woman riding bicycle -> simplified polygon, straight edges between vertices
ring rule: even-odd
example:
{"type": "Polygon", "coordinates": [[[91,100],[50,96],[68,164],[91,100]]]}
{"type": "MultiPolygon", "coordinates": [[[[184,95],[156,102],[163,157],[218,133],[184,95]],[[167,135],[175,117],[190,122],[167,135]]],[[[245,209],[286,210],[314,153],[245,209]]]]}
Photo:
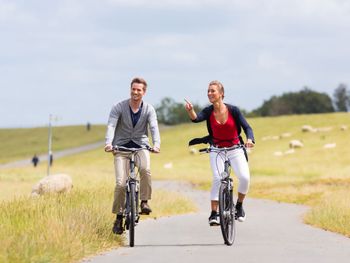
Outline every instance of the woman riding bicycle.
{"type": "MultiPolygon", "coordinates": [[[[200,113],[196,114],[192,104],[186,100],[185,108],[191,120],[196,123],[206,120],[209,134],[202,142],[209,143],[217,148],[229,147],[243,143],[242,137],[240,136],[242,128],[247,138],[245,146],[248,148],[254,147],[254,137],[252,129],[237,107],[223,102],[224,94],[224,86],[218,81],[213,81],[209,83],[207,95],[211,105],[203,109],[200,113]]],[[[242,223],[245,219],[245,212],[242,205],[249,188],[250,178],[250,174],[245,149],[241,148],[228,151],[228,156],[231,166],[239,181],[238,190],[238,199],[236,205],[236,218],[242,223]]],[[[224,159],[218,158],[217,153],[210,152],[210,162],[213,174],[213,180],[211,192],[211,213],[209,219],[209,225],[218,225],[218,196],[221,179],[220,175],[224,168],[224,159]]]]}

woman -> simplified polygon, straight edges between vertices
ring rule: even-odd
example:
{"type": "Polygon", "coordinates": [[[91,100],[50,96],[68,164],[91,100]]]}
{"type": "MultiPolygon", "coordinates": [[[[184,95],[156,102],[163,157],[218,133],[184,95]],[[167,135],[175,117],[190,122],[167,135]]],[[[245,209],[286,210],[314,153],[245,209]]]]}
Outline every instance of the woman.
{"type": "MultiPolygon", "coordinates": [[[[191,103],[186,100],[185,108],[191,120],[196,123],[206,120],[209,134],[209,142],[214,146],[219,148],[232,146],[243,143],[243,141],[240,135],[242,128],[247,138],[245,145],[248,149],[254,146],[254,137],[252,129],[247,122],[237,107],[223,102],[224,94],[224,86],[218,81],[213,81],[209,83],[208,92],[208,99],[212,105],[205,108],[197,115],[191,103]]],[[[238,191],[238,199],[236,205],[236,218],[242,223],[245,219],[245,213],[242,205],[249,188],[250,174],[245,152],[245,150],[241,148],[228,151],[228,157],[234,172],[238,178],[239,182],[238,191]]],[[[220,174],[224,168],[224,161],[220,158],[216,158],[217,154],[212,152],[210,155],[210,162],[213,175],[213,182],[211,192],[211,213],[209,219],[209,225],[218,225],[218,196],[220,184],[220,174]]]]}

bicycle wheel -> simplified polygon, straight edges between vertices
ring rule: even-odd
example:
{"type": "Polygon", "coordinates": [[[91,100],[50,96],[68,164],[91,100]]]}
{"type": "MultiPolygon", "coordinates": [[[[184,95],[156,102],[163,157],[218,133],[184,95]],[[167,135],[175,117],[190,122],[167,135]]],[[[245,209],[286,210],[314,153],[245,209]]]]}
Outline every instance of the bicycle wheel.
{"type": "Polygon", "coordinates": [[[223,237],[226,245],[232,245],[235,239],[236,231],[235,224],[234,205],[233,201],[232,190],[228,190],[228,185],[226,182],[222,182],[219,191],[219,207],[220,225],[223,237]]]}
{"type": "Polygon", "coordinates": [[[136,203],[135,196],[136,198],[135,191],[135,184],[131,183],[130,186],[129,201],[130,209],[129,220],[129,243],[130,247],[132,247],[134,246],[135,234],[135,221],[136,215],[135,217],[136,211],[136,203]]]}

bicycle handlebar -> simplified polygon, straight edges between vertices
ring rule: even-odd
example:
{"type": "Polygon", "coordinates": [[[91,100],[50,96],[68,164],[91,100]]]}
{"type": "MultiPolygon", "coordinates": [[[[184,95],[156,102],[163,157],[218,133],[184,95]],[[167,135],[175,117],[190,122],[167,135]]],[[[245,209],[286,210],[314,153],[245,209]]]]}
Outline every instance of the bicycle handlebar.
{"type": "Polygon", "coordinates": [[[147,146],[139,148],[130,148],[122,146],[119,146],[115,145],[117,146],[112,146],[112,149],[109,151],[107,152],[113,152],[118,151],[134,153],[139,151],[142,150],[149,150],[151,152],[155,152],[153,148],[149,146],[147,146]]]}
{"type": "Polygon", "coordinates": [[[219,147],[210,146],[206,148],[199,149],[199,152],[203,152],[207,153],[212,152],[217,152],[228,151],[241,148],[244,148],[244,145],[242,144],[238,144],[240,145],[236,145],[229,147],[217,148],[219,147]]]}

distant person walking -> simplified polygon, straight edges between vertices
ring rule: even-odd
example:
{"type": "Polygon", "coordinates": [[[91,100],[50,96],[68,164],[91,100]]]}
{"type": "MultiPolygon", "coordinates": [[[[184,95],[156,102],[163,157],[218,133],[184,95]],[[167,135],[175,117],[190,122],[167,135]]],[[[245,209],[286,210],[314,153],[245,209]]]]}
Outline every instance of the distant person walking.
{"type": "MultiPolygon", "coordinates": [[[[243,130],[247,138],[245,146],[249,148],[254,146],[254,139],[253,130],[243,116],[239,109],[235,106],[223,102],[224,94],[224,86],[218,81],[211,81],[208,86],[207,95],[211,105],[205,108],[197,114],[194,110],[193,106],[190,102],[186,100],[185,108],[192,122],[197,123],[206,120],[209,136],[207,136],[205,142],[219,148],[230,147],[244,143],[240,133],[243,130]]],[[[238,191],[238,198],[236,206],[236,218],[242,223],[245,219],[245,212],[242,205],[245,197],[248,192],[250,180],[250,173],[244,149],[239,148],[228,151],[228,158],[235,174],[238,178],[239,182],[238,191]]],[[[214,225],[219,224],[218,219],[218,198],[221,179],[220,175],[224,168],[224,159],[218,158],[216,153],[210,153],[210,162],[213,175],[213,179],[211,193],[211,213],[209,219],[209,224],[214,225]]]]}
{"type": "Polygon", "coordinates": [[[52,166],[53,164],[53,154],[51,151],[49,154],[49,165],[52,166]]]}
{"type": "MultiPolygon", "coordinates": [[[[159,153],[160,149],[160,136],[156,112],[153,106],[142,100],[146,92],[147,84],[145,80],[141,78],[134,78],[131,83],[130,94],[130,98],[115,104],[112,108],[109,116],[106,135],[105,148],[106,153],[112,151],[113,146],[121,146],[129,148],[141,148],[149,145],[148,130],[151,132],[154,152],[159,153]]],[[[128,154],[121,152],[116,152],[114,156],[115,174],[116,182],[112,212],[117,215],[114,223],[113,230],[115,234],[123,234],[123,214],[125,199],[125,190],[128,167],[128,154]]],[[[142,150],[137,153],[136,164],[140,173],[140,187],[141,213],[148,214],[152,211],[148,203],[151,198],[152,189],[151,182],[150,159],[150,154],[148,150],[142,150]]]]}
{"type": "Polygon", "coordinates": [[[38,165],[39,161],[39,159],[37,155],[35,153],[31,161],[32,162],[34,167],[36,167],[38,165]]]}
{"type": "Polygon", "coordinates": [[[86,130],[89,131],[91,130],[91,125],[89,121],[86,126],[86,130]]]}

